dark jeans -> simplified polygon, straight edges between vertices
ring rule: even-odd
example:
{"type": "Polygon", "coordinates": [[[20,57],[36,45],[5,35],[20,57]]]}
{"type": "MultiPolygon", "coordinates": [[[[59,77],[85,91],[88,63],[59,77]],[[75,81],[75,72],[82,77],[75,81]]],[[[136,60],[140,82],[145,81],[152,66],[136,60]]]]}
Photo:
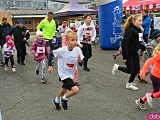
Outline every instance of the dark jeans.
{"type": "Polygon", "coordinates": [[[150,78],[152,82],[153,92],[156,93],[154,92],[159,92],[160,88],[160,78],[155,77],[154,75],[150,74],[150,78]]]}
{"type": "Polygon", "coordinates": [[[5,59],[5,65],[8,66],[9,59],[10,59],[12,69],[13,67],[14,69],[14,56],[12,54],[8,59],[6,56],[5,59]]]}
{"type": "Polygon", "coordinates": [[[140,70],[140,68],[139,55],[137,51],[131,51],[129,54],[126,64],[126,67],[119,66],[118,69],[119,70],[126,73],[131,74],[128,82],[130,83],[133,82],[136,76],[140,70]]]}
{"type": "Polygon", "coordinates": [[[146,43],[148,43],[148,34],[143,34],[143,38],[146,43]]]}
{"type": "Polygon", "coordinates": [[[17,52],[17,59],[22,62],[26,61],[25,60],[26,50],[26,44],[24,42],[23,44],[15,45],[17,52]]]}
{"type": "Polygon", "coordinates": [[[87,68],[88,60],[90,57],[91,59],[92,53],[92,51],[91,44],[83,43],[81,41],[82,46],[83,44],[82,52],[84,56],[84,67],[87,68]]]}

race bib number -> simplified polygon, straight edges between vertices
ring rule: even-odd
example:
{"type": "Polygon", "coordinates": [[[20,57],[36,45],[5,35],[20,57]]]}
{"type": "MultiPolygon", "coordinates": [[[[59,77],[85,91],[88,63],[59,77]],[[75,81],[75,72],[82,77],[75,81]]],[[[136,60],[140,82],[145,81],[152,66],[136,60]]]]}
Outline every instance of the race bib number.
{"type": "Polygon", "coordinates": [[[141,33],[139,33],[139,41],[143,41],[143,34],[141,33]]]}
{"type": "Polygon", "coordinates": [[[45,53],[45,47],[37,47],[37,53],[45,53]]]}

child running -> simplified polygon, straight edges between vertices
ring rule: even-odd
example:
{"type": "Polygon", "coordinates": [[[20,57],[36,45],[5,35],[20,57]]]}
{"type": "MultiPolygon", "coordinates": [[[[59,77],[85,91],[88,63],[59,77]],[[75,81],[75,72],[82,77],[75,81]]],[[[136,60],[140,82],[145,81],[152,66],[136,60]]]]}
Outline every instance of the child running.
{"type": "MultiPolygon", "coordinates": [[[[72,29],[68,28],[65,30],[63,37],[62,35],[62,47],[67,46],[66,35],[67,32],[72,31],[74,31],[72,29]]],[[[76,64],[74,76],[74,81],[77,86],[81,86],[80,85],[78,82],[78,68],[76,64]]],[[[83,47],[83,45],[81,44],[78,45],[81,47],[83,47]]]]}
{"type": "MultiPolygon", "coordinates": [[[[154,33],[153,37],[152,35],[153,40],[149,42],[149,43],[145,45],[146,47],[146,51],[142,54],[143,56],[143,63],[145,63],[148,59],[152,57],[153,52],[154,48],[158,46],[158,43],[160,43],[160,31],[158,30],[157,29],[154,33]]],[[[139,81],[139,82],[144,83],[148,83],[146,80],[142,79],[141,78],[138,73],[137,77],[139,81]]],[[[150,72],[152,68],[152,64],[148,69],[145,76],[147,76],[150,72]]]]}
{"type": "Polygon", "coordinates": [[[150,106],[153,107],[153,105],[152,101],[155,97],[156,98],[160,97],[160,42],[157,47],[154,49],[153,53],[153,57],[152,57],[147,60],[142,68],[142,69],[139,75],[142,77],[140,78],[144,78],[147,71],[150,66],[153,65],[153,67],[150,74],[150,78],[152,82],[153,92],[146,93],[146,95],[140,99],[136,100],[135,101],[139,108],[143,110],[147,109],[146,108],[144,104],[147,101],[150,106]]]}
{"type": "Polygon", "coordinates": [[[142,30],[140,29],[142,24],[142,16],[140,14],[136,14],[134,15],[129,17],[126,22],[124,26],[124,37],[122,41],[122,51],[123,61],[126,65],[126,67],[120,66],[118,64],[114,64],[112,71],[112,74],[115,75],[117,74],[115,73],[119,70],[125,73],[131,74],[129,79],[127,83],[126,84],[126,88],[129,89],[134,90],[138,90],[138,87],[135,86],[133,82],[136,76],[140,70],[139,54],[138,51],[143,48],[141,44],[140,44],[143,40],[141,36],[142,36],[142,30]]]}
{"type": "Polygon", "coordinates": [[[4,71],[8,71],[8,65],[9,59],[10,59],[12,70],[13,72],[17,72],[16,71],[14,63],[14,49],[15,51],[14,45],[15,47],[13,40],[11,36],[7,35],[6,38],[6,42],[3,46],[4,54],[5,62],[5,66],[4,71]]]}
{"type": "Polygon", "coordinates": [[[36,71],[35,69],[37,76],[39,73],[40,65],[41,63],[42,69],[42,77],[41,81],[42,83],[46,83],[47,81],[45,77],[46,59],[45,61],[47,55],[48,55],[47,47],[46,46],[46,42],[43,37],[43,33],[41,31],[37,31],[36,33],[36,37],[32,45],[30,50],[31,52],[34,56],[34,58],[36,66],[36,71]]]}
{"type": "Polygon", "coordinates": [[[79,91],[79,89],[75,84],[73,80],[75,71],[75,68],[77,64],[77,62],[82,62],[80,61],[84,58],[83,57],[82,53],[79,47],[77,47],[77,38],[78,38],[76,33],[72,31],[70,31],[66,33],[66,38],[67,46],[65,46],[61,48],[59,48],[50,52],[48,60],[49,70],[50,74],[53,70],[52,64],[52,60],[53,56],[57,58],[58,58],[58,63],[57,61],[58,67],[58,73],[60,78],[63,83],[62,87],[55,99],[53,99],[53,103],[55,104],[57,110],[60,110],[61,108],[60,104],[60,99],[61,97],[62,106],[64,110],[66,110],[68,109],[67,102],[68,98],[78,93],[79,91]],[[67,89],[69,90],[66,94],[67,89]]]}

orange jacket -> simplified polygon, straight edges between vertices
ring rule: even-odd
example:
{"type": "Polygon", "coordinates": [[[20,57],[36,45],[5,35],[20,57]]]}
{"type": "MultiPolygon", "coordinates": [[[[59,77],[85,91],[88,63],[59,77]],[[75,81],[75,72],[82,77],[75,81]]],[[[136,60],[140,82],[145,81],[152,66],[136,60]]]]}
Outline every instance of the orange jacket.
{"type": "Polygon", "coordinates": [[[142,68],[142,69],[139,75],[143,77],[144,79],[146,71],[148,70],[149,66],[153,64],[153,67],[151,71],[151,74],[158,78],[160,78],[160,54],[159,54],[155,56],[154,56],[146,61],[142,68]]]}

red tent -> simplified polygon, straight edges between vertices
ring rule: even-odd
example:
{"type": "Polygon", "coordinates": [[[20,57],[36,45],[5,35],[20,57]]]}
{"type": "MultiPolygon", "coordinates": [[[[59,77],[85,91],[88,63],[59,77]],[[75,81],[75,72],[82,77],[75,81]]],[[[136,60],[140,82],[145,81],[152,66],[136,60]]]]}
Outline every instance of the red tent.
{"type": "Polygon", "coordinates": [[[150,11],[152,11],[160,9],[160,0],[129,0],[123,4],[123,5],[125,11],[127,7],[128,8],[131,10],[139,11],[140,10],[146,9],[150,11]]]}

